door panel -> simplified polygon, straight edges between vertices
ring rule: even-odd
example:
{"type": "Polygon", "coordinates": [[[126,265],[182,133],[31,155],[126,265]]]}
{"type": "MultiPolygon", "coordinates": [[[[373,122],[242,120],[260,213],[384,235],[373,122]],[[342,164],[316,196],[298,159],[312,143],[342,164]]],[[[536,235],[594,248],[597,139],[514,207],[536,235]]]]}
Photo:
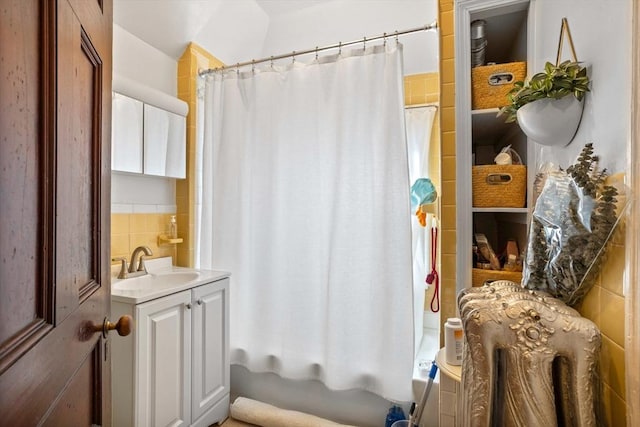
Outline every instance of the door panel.
{"type": "Polygon", "coordinates": [[[51,152],[50,141],[41,139],[41,124],[50,123],[50,115],[40,107],[44,97],[36,90],[48,69],[44,60],[53,48],[52,44],[39,37],[39,28],[47,19],[40,0],[25,0],[24,2],[14,1],[0,13],[0,39],[1,43],[0,80],[1,105],[0,116],[0,219],[0,255],[0,279],[2,295],[0,299],[0,373],[45,333],[50,327],[52,316],[47,310],[51,305],[52,298],[45,288],[47,275],[43,239],[45,227],[53,217],[46,196],[42,197],[48,175],[46,165],[51,152]],[[22,33],[25,37],[14,37],[22,33]],[[14,40],[10,44],[4,40],[14,40]]]}
{"type": "Polygon", "coordinates": [[[56,258],[64,261],[56,263],[56,279],[58,288],[63,287],[62,292],[58,292],[57,321],[61,320],[76,308],[82,299],[99,286],[100,241],[98,237],[100,190],[99,182],[101,131],[99,125],[101,121],[101,96],[102,64],[95,49],[71,8],[64,8],[59,15],[58,43],[64,56],[59,62],[58,73],[58,112],[58,121],[57,216],[56,258]]]}
{"type": "Polygon", "coordinates": [[[1,225],[0,258],[0,424],[12,426],[110,424],[110,366],[107,340],[93,330],[93,325],[101,325],[109,310],[110,299],[109,264],[110,118],[112,14],[111,0],[95,1],[3,0],[0,16],[0,208],[1,225]]]}
{"type": "Polygon", "coordinates": [[[137,426],[170,426],[177,427],[190,425],[190,391],[189,387],[191,347],[191,309],[187,308],[191,301],[191,291],[185,291],[136,306],[136,318],[138,322],[136,346],[136,362],[137,389],[135,394],[140,399],[134,409],[137,413],[137,426]]]}
{"type": "Polygon", "coordinates": [[[193,320],[193,329],[192,396],[192,414],[194,422],[223,397],[223,395],[228,393],[230,385],[228,355],[228,337],[226,326],[228,322],[228,306],[229,302],[228,287],[228,278],[224,280],[195,288],[193,292],[194,307],[193,320]]]}
{"type": "Polygon", "coordinates": [[[91,396],[93,392],[100,384],[100,378],[95,374],[100,372],[100,368],[102,361],[102,357],[101,346],[97,345],[93,350],[85,359],[78,371],[72,378],[70,383],[65,390],[54,404],[43,426],[89,426],[102,419],[101,414],[101,409],[99,400],[88,400],[85,396],[91,396]]]}

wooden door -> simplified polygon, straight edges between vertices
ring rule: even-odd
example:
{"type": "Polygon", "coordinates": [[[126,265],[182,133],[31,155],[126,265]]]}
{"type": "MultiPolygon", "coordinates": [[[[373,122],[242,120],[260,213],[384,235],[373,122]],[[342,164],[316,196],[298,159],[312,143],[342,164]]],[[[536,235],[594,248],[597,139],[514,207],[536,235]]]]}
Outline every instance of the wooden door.
{"type": "Polygon", "coordinates": [[[101,325],[110,310],[110,266],[109,259],[111,68],[112,44],[112,0],[0,0],[0,362],[0,426],[58,425],[63,426],[111,425],[109,340],[92,331],[92,325],[101,325]]]}

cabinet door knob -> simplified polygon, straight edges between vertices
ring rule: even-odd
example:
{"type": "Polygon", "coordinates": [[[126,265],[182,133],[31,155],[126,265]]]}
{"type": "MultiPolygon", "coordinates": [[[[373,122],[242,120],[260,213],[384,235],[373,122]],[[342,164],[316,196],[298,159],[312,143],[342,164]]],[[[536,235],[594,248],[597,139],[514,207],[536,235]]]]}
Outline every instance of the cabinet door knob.
{"type": "Polygon", "coordinates": [[[192,306],[191,303],[186,303],[185,305],[187,309],[191,309],[192,306]]]}
{"type": "Polygon", "coordinates": [[[202,305],[203,301],[202,299],[198,299],[197,302],[198,305],[202,305]]]}

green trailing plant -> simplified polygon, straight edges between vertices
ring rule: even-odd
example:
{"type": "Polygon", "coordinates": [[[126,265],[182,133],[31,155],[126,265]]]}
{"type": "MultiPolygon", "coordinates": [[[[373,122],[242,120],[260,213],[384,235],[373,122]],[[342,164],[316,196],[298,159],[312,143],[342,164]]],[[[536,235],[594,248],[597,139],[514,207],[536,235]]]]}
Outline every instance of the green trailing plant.
{"type": "Polygon", "coordinates": [[[616,212],[618,191],[615,187],[604,184],[607,174],[606,170],[599,170],[597,165],[598,157],[593,155],[593,144],[586,144],[575,164],[566,169],[548,172],[544,178],[544,184],[536,202],[530,226],[529,240],[524,269],[524,278],[523,283],[526,288],[546,291],[571,306],[580,302],[593,285],[601,268],[605,246],[618,220],[616,212]]]}
{"type": "Polygon", "coordinates": [[[567,96],[572,95],[580,102],[584,97],[585,93],[589,91],[590,82],[586,68],[581,66],[580,63],[567,60],[557,65],[547,62],[543,72],[537,73],[528,80],[515,82],[513,88],[507,95],[509,104],[501,108],[499,114],[506,117],[506,123],[517,121],[517,110],[523,106],[534,101],[546,98],[560,99],[567,96]]]}

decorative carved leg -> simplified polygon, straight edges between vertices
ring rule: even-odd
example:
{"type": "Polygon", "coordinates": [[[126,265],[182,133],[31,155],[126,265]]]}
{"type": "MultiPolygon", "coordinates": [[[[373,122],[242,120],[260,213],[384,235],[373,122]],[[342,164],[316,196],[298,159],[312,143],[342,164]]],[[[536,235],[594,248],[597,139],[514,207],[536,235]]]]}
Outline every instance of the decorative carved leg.
{"type": "Polygon", "coordinates": [[[491,425],[491,403],[493,399],[493,390],[495,374],[495,362],[494,358],[495,348],[492,338],[482,326],[479,316],[470,316],[464,326],[466,343],[463,366],[471,369],[463,369],[462,376],[463,393],[467,394],[467,390],[476,398],[465,401],[464,425],[474,427],[487,427],[491,425]]]}
{"type": "Polygon", "coordinates": [[[498,408],[503,407],[503,421],[500,425],[506,427],[524,427],[535,426],[556,427],[557,425],[552,375],[552,365],[553,359],[552,355],[537,353],[523,354],[518,350],[512,348],[505,351],[506,357],[506,377],[499,382],[504,384],[506,389],[504,402],[495,402],[498,408]]]}

